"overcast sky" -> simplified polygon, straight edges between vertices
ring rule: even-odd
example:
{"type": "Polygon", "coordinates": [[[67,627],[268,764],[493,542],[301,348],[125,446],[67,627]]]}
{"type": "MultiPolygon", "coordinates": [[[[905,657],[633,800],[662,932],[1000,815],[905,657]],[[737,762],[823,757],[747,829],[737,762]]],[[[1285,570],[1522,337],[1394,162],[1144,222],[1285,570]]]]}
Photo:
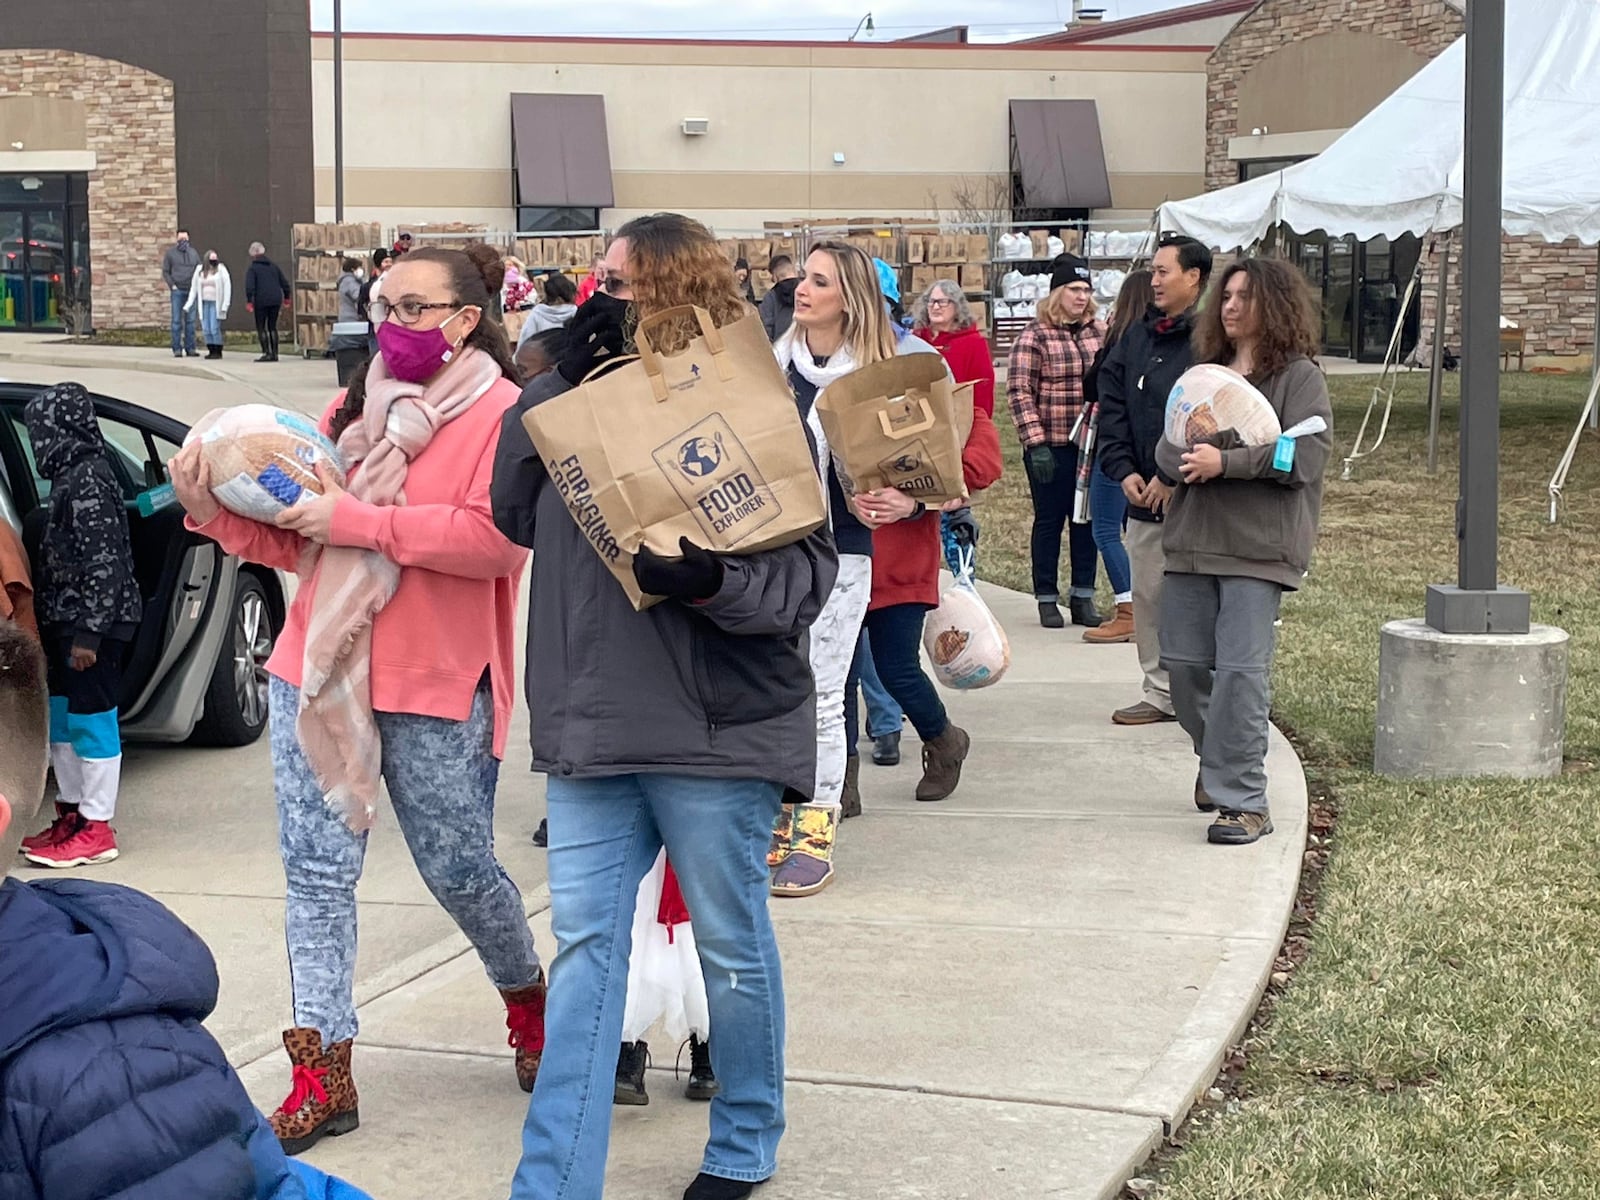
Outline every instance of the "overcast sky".
{"type": "MultiPolygon", "coordinates": [[[[976,39],[997,40],[1040,35],[1062,28],[1071,16],[1073,0],[735,0],[508,0],[342,0],[344,29],[355,31],[639,37],[709,37],[807,39],[822,40],[846,38],[869,10],[873,15],[878,42],[948,25],[969,24],[976,39]]],[[[1194,0],[1095,0],[1110,20],[1178,7],[1194,0]]],[[[331,29],[334,0],[312,0],[314,29],[331,29]]]]}

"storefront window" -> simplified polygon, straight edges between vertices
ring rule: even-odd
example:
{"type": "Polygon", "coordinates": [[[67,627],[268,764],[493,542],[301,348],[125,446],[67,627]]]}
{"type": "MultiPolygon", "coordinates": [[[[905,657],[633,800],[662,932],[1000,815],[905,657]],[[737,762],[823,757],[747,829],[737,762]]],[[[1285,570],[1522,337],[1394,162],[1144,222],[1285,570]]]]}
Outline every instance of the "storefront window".
{"type": "Polygon", "coordinates": [[[523,233],[546,232],[586,232],[599,230],[599,209],[579,208],[526,206],[517,208],[517,231],[523,233]]]}
{"type": "Polygon", "coordinates": [[[86,329],[85,310],[90,292],[87,175],[49,175],[20,173],[0,174],[0,329],[37,330],[86,329]]]}

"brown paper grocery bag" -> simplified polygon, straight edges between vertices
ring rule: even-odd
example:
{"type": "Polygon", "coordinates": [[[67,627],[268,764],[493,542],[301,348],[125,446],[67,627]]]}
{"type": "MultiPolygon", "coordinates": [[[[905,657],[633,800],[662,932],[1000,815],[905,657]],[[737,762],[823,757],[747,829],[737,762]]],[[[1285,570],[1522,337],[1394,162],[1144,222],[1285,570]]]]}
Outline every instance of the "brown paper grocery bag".
{"type": "Polygon", "coordinates": [[[753,313],[718,329],[704,308],[678,307],[644,318],[635,334],[639,358],[530,409],[522,420],[568,510],[639,611],[659,601],[639,591],[632,572],[633,555],[644,545],[660,555],[678,558],[680,537],[718,553],[738,556],[798,542],[826,522],[827,508],[814,457],[792,391],[774,357],[758,315],[753,313]],[[650,333],[666,320],[696,319],[701,332],[683,352],[663,357],[651,346],[650,333]]]}
{"type": "Polygon", "coordinates": [[[897,488],[925,504],[936,505],[965,495],[962,461],[963,440],[956,410],[955,389],[941,355],[909,353],[859,369],[828,385],[817,397],[816,406],[842,486],[848,496],[883,488],[897,488]]]}

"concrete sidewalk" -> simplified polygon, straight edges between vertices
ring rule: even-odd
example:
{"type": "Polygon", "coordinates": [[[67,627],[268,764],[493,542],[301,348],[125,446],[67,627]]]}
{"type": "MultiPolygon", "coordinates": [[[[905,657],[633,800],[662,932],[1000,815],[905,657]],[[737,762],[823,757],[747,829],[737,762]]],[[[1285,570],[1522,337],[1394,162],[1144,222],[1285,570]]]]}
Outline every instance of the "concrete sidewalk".
{"type": "MultiPolygon", "coordinates": [[[[899,769],[863,768],[864,818],[845,824],[838,852],[839,880],[818,898],[772,902],[785,964],[789,1019],[789,1125],[777,1178],[757,1193],[764,1200],[878,1197],[1099,1198],[1112,1196],[1205,1089],[1254,1010],[1289,920],[1304,846],[1306,791],[1295,753],[1275,734],[1269,763],[1276,834],[1251,849],[1211,847],[1191,800],[1195,761],[1176,726],[1124,731],[1109,724],[1110,709],[1135,697],[1132,647],[1093,647],[1038,627],[1031,599],[992,588],[987,593],[1013,639],[1013,672],[993,690],[950,698],[953,715],[974,734],[962,789],[943,805],[912,801],[919,754],[913,737],[899,769]]],[[[458,938],[366,981],[356,1065],[364,1125],[356,1135],[323,1143],[309,1157],[385,1198],[437,1196],[503,1200],[517,1157],[525,1100],[515,1087],[500,1009],[476,959],[458,938]]],[[[674,1200],[696,1172],[706,1132],[706,1107],[685,1100],[671,1070],[678,1047],[654,1038],[649,1108],[616,1110],[606,1196],[622,1200],[674,1200]]],[[[280,1051],[244,1067],[245,1082],[263,1109],[281,1101],[288,1075],[280,1051]]],[[[526,893],[542,955],[553,953],[544,888],[526,893]]],[[[503,807],[543,791],[538,781],[509,776],[502,788],[503,807]]]]}

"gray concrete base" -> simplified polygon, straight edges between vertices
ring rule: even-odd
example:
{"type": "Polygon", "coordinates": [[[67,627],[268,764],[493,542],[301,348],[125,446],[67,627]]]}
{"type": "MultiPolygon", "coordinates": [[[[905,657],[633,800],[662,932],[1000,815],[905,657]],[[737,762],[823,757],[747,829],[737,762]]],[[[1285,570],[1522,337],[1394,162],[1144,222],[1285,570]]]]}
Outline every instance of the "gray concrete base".
{"type": "Polygon", "coordinates": [[[1550,778],[1561,773],[1566,712],[1569,635],[1556,627],[1534,625],[1528,634],[1443,634],[1417,619],[1390,622],[1382,629],[1374,769],[1381,775],[1404,778],[1497,777],[1550,778]]]}

